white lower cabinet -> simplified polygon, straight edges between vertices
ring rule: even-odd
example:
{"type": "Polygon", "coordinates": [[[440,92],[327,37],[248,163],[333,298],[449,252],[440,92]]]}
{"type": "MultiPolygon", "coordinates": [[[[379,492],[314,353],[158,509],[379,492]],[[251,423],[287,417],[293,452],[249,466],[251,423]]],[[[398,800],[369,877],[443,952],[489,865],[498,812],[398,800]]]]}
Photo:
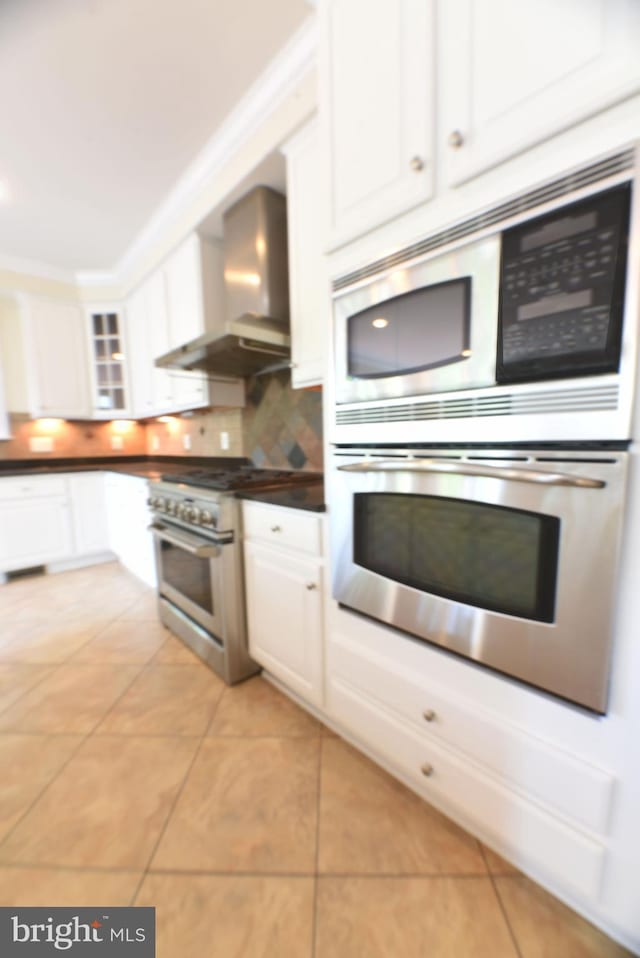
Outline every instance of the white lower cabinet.
{"type": "Polygon", "coordinates": [[[109,552],[109,530],[106,509],[105,474],[101,472],[81,473],[69,474],[69,482],[74,534],[74,550],[77,555],[85,556],[109,552]]]}
{"type": "Polygon", "coordinates": [[[73,533],[68,486],[64,475],[27,477],[4,477],[0,479],[0,572],[5,573],[47,564],[54,561],[71,558],[73,554],[73,533]]]}
{"type": "MultiPolygon", "coordinates": [[[[406,640],[394,634],[389,638],[389,655],[381,655],[383,629],[360,622],[355,634],[331,627],[326,650],[325,708],[328,716],[363,748],[449,816],[455,818],[524,869],[580,898],[596,902],[600,893],[616,782],[610,771],[574,755],[494,712],[489,704],[469,699],[438,681],[430,667],[430,651],[425,650],[423,667],[414,673],[402,653],[406,640]]],[[[420,653],[411,642],[413,665],[420,653]]]]}
{"type": "Polygon", "coordinates": [[[105,479],[109,546],[123,565],[149,586],[155,587],[157,581],[152,537],[149,528],[151,517],[147,501],[148,495],[147,480],[141,477],[108,472],[105,479]]]}
{"type": "Polygon", "coordinates": [[[322,654],[323,626],[324,562],[322,556],[322,517],[312,513],[255,502],[243,502],[243,512],[247,615],[250,654],[256,661],[293,691],[311,704],[321,707],[323,700],[322,654]]]}

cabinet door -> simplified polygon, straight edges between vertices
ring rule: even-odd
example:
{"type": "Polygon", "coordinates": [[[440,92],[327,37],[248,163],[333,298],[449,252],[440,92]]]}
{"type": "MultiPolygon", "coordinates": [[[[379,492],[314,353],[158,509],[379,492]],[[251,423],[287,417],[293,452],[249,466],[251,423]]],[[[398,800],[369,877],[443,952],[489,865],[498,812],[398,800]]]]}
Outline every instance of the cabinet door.
{"type": "Polygon", "coordinates": [[[154,414],[154,368],[152,360],[147,314],[147,293],[144,285],[135,291],[126,302],[125,319],[126,323],[131,390],[132,415],[137,418],[145,418],[154,414]]]}
{"type": "Polygon", "coordinates": [[[327,240],[327,169],[322,160],[321,145],[317,122],[313,120],[284,148],[287,159],[287,208],[292,366],[291,379],[293,388],[321,384],[323,380],[331,309],[330,289],[324,252],[327,240]]]}
{"type": "Polygon", "coordinates": [[[192,234],[170,255],[164,266],[169,324],[169,349],[176,348],[187,342],[200,336],[204,331],[204,321],[202,291],[202,276],[200,250],[200,240],[197,234],[192,234]]]}
{"type": "Polygon", "coordinates": [[[123,314],[120,307],[112,304],[105,307],[92,307],[88,312],[90,351],[90,363],[93,403],[93,417],[97,419],[124,417],[129,416],[129,392],[126,380],[126,370],[123,322],[123,314]]]}
{"type": "Polygon", "coordinates": [[[322,594],[323,590],[322,566],[316,561],[249,542],[245,544],[245,558],[249,647],[251,656],[265,668],[308,701],[320,705],[322,701],[322,629],[323,615],[322,594]]]}
{"type": "Polygon", "coordinates": [[[71,493],[71,501],[75,546],[76,555],[87,555],[107,551],[109,547],[109,534],[107,518],[104,473],[69,474],[69,481],[71,493]]]}
{"type": "Polygon", "coordinates": [[[448,184],[458,184],[514,154],[600,110],[640,88],[640,4],[635,0],[539,0],[515,3],[511,0],[441,0],[438,10],[441,113],[440,150],[448,184]]]}
{"type": "Polygon", "coordinates": [[[29,372],[33,380],[33,415],[83,419],[90,418],[90,404],[87,364],[87,354],[84,317],[80,306],[51,300],[41,300],[30,296],[23,299],[27,354],[29,362],[29,372]]]}
{"type": "Polygon", "coordinates": [[[7,501],[0,503],[0,567],[3,572],[28,568],[71,557],[73,552],[71,523],[67,498],[50,498],[42,497],[7,501]]]}
{"type": "Polygon", "coordinates": [[[332,240],[335,244],[367,231],[431,197],[433,188],[432,141],[433,99],[433,2],[429,0],[327,0],[325,5],[322,56],[324,71],[324,95],[328,113],[332,175],[331,216],[332,240]]]}
{"type": "Polygon", "coordinates": [[[109,537],[109,546],[124,566],[149,586],[155,587],[157,581],[156,576],[152,537],[148,528],[150,521],[149,509],[147,505],[148,487],[146,480],[138,477],[108,474],[105,481],[109,537]]]}

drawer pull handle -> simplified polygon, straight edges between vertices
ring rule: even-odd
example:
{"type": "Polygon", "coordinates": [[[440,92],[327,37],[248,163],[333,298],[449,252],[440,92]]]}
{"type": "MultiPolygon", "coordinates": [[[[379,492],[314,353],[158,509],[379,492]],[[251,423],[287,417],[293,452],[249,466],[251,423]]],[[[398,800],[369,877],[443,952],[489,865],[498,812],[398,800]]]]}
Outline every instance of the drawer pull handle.
{"type": "Polygon", "coordinates": [[[429,763],[424,763],[421,767],[421,771],[424,776],[429,777],[433,775],[434,771],[433,766],[429,763]]]}
{"type": "Polygon", "coordinates": [[[316,590],[318,588],[317,587],[316,583],[312,582],[306,584],[306,589],[310,591],[316,590]]]}
{"type": "Polygon", "coordinates": [[[464,143],[464,136],[460,130],[454,130],[449,134],[448,139],[448,144],[450,148],[455,149],[459,149],[464,143]]]}
{"type": "Polygon", "coordinates": [[[425,721],[429,722],[433,722],[436,718],[436,714],[434,710],[430,709],[425,709],[422,714],[425,721]]]}
{"type": "Polygon", "coordinates": [[[277,525],[275,525],[271,527],[271,531],[275,533],[281,532],[281,526],[277,525]]]}

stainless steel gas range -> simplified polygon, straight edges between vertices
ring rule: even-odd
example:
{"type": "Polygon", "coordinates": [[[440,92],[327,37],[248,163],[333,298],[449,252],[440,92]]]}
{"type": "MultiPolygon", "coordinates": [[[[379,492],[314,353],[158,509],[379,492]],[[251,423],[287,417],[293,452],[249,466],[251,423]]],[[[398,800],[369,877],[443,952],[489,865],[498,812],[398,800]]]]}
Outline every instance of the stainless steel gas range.
{"type": "Polygon", "coordinates": [[[217,672],[230,685],[257,673],[261,668],[249,657],[246,626],[240,504],[234,495],[238,491],[277,487],[309,482],[316,477],[306,473],[286,472],[244,466],[231,469],[192,470],[179,475],[167,474],[149,483],[149,503],[153,516],[151,527],[155,542],[159,611],[161,621],[217,672]]]}

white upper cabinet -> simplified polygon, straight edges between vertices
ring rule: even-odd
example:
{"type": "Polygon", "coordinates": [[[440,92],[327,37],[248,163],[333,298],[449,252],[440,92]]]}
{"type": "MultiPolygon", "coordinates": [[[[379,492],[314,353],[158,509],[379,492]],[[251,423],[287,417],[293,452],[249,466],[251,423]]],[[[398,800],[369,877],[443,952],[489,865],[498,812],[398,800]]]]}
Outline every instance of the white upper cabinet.
{"type": "Polygon", "coordinates": [[[9,410],[19,412],[26,412],[35,417],[59,417],[73,419],[91,419],[91,405],[87,366],[87,342],[84,313],[79,304],[47,299],[21,294],[16,300],[17,309],[3,311],[3,341],[10,342],[11,376],[7,378],[7,394],[9,410]]]}
{"type": "Polygon", "coordinates": [[[108,419],[130,416],[129,390],[127,380],[127,362],[122,311],[120,307],[111,304],[106,306],[93,306],[87,312],[89,327],[89,366],[93,404],[93,419],[108,419]]]}
{"type": "Polygon", "coordinates": [[[449,185],[456,185],[616,102],[640,88],[640,4],[635,0],[539,0],[524,2],[509,0],[440,0],[438,8],[438,42],[439,154],[442,159],[444,178],[449,185]]]}
{"type": "Polygon", "coordinates": [[[330,289],[325,254],[327,235],[327,168],[323,161],[317,120],[312,120],[284,147],[287,163],[287,211],[292,368],[291,375],[293,388],[322,384],[323,379],[330,319],[330,289]]]}
{"type": "Polygon", "coordinates": [[[10,438],[10,432],[9,423],[6,406],[2,368],[2,345],[0,342],[0,440],[10,438]]]}
{"type": "Polygon", "coordinates": [[[220,253],[217,247],[192,234],[172,253],[163,266],[150,275],[130,296],[126,305],[132,388],[133,414],[138,418],[215,405],[244,406],[244,383],[239,380],[209,380],[203,373],[157,369],[154,364],[156,358],[203,334],[207,330],[209,317],[221,316],[220,298],[222,278],[220,253]]]}
{"type": "Polygon", "coordinates": [[[433,161],[432,150],[434,102],[434,5],[432,0],[326,0],[321,9],[323,17],[321,59],[331,158],[330,239],[332,247],[363,233],[430,198],[433,190],[433,161]]]}

